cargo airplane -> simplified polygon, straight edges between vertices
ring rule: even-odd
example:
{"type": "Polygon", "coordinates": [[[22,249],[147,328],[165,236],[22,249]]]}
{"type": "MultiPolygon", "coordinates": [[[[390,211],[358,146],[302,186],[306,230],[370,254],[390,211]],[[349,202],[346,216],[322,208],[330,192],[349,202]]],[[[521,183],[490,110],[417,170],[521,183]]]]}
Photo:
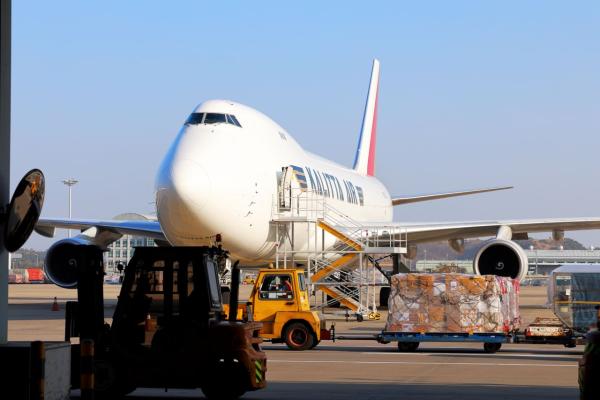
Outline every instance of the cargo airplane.
{"type": "MultiPolygon", "coordinates": [[[[167,152],[158,170],[155,187],[157,219],[144,221],[110,220],[40,219],[35,227],[38,233],[52,238],[55,228],[82,230],[79,236],[58,241],[48,250],[45,265],[48,277],[59,286],[75,287],[68,261],[77,256],[78,245],[89,244],[104,248],[125,234],[151,237],[162,245],[192,246],[213,243],[217,234],[233,259],[241,260],[243,265],[264,265],[274,258],[277,242],[272,221],[274,207],[283,186],[311,193],[323,199],[339,212],[366,226],[381,224],[397,226],[405,233],[410,249],[423,242],[447,241],[454,250],[462,251],[465,238],[492,236],[476,254],[474,262],[475,273],[522,277],[527,273],[527,256],[514,240],[525,238],[529,232],[552,232],[554,238],[560,240],[566,230],[600,229],[600,218],[575,218],[439,223],[413,223],[393,222],[393,208],[405,204],[507,189],[503,187],[414,196],[392,196],[375,174],[378,91],[380,71],[379,61],[374,60],[359,140],[353,167],[349,168],[308,152],[281,126],[259,111],[233,101],[212,100],[199,104],[188,117],[167,152]]],[[[297,248],[306,247],[311,239],[307,235],[294,238],[297,248]]],[[[332,246],[337,239],[327,233],[323,241],[332,246]]]]}

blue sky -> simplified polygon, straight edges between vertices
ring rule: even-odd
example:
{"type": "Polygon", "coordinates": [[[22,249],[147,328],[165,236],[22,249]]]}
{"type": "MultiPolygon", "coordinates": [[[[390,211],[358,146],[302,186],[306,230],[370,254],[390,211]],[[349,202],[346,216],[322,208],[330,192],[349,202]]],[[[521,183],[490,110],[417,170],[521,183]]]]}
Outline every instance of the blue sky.
{"type": "MultiPolygon", "coordinates": [[[[73,216],[81,218],[109,218],[121,212],[153,212],[153,183],[158,164],[182,122],[196,104],[210,98],[229,98],[257,108],[284,126],[305,148],[346,165],[352,163],[366,94],[372,57],[382,61],[376,173],[394,194],[412,194],[509,184],[517,186],[513,191],[396,207],[396,220],[433,221],[547,217],[600,216],[600,167],[597,161],[600,146],[600,3],[547,1],[493,2],[259,2],[57,1],[13,1],[13,55],[12,184],[30,167],[43,168],[47,178],[46,217],[62,217],[68,213],[67,191],[60,179],[72,176],[80,180],[73,193],[73,216]]],[[[600,231],[570,235],[588,244],[600,245],[600,231]]],[[[34,235],[26,245],[42,249],[52,242],[34,235]]]]}

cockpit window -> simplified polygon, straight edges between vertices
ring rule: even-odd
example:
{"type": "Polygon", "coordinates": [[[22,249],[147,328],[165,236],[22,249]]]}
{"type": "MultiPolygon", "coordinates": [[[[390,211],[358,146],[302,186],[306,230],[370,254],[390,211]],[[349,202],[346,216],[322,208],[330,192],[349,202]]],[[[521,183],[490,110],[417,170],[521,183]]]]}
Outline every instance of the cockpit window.
{"type": "Polygon", "coordinates": [[[194,125],[202,123],[202,120],[204,116],[204,113],[192,113],[188,118],[185,123],[185,124],[194,125]]]}
{"type": "Polygon", "coordinates": [[[237,119],[234,115],[229,115],[229,117],[233,123],[235,125],[239,127],[241,127],[241,125],[237,119]]]}
{"type": "Polygon", "coordinates": [[[205,124],[226,123],[226,119],[225,114],[210,113],[206,113],[205,119],[204,120],[204,124],[205,124]]]}
{"type": "Polygon", "coordinates": [[[235,116],[227,114],[211,113],[192,113],[188,118],[185,123],[187,125],[195,125],[203,123],[208,124],[225,123],[237,126],[241,128],[241,125],[235,116]]]}

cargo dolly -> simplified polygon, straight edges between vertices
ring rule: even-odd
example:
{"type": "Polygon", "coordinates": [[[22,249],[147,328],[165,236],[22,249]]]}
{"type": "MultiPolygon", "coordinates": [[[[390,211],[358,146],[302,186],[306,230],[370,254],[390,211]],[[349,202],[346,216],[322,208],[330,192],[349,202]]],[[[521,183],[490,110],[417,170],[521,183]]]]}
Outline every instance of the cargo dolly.
{"type": "Polygon", "coordinates": [[[494,353],[500,350],[502,343],[507,343],[512,341],[512,337],[508,334],[502,333],[471,333],[467,332],[451,333],[421,332],[399,332],[383,331],[377,334],[367,335],[350,334],[336,335],[334,324],[329,328],[331,341],[342,340],[374,340],[385,345],[392,342],[397,342],[398,350],[402,352],[409,352],[417,350],[421,342],[439,343],[448,342],[483,343],[483,350],[487,353],[494,353]]]}
{"type": "Polygon", "coordinates": [[[436,343],[482,343],[484,352],[492,354],[500,350],[503,343],[534,344],[561,344],[569,348],[585,343],[584,335],[574,333],[572,330],[561,328],[561,335],[556,332],[549,333],[547,328],[541,330],[536,328],[541,328],[543,324],[548,322],[537,319],[537,323],[532,323],[524,332],[518,331],[507,333],[491,333],[449,332],[445,333],[433,332],[403,332],[383,331],[377,334],[347,334],[337,335],[333,324],[329,329],[329,336],[332,341],[341,340],[374,340],[385,345],[396,341],[400,352],[409,352],[417,350],[421,342],[436,343]]]}
{"type": "Polygon", "coordinates": [[[430,332],[419,333],[389,332],[383,331],[378,337],[378,341],[382,343],[397,342],[399,350],[404,352],[416,350],[421,342],[470,342],[483,343],[483,348],[486,353],[495,353],[500,349],[502,344],[510,340],[510,336],[503,333],[470,333],[466,332],[454,333],[440,333],[430,332]]]}

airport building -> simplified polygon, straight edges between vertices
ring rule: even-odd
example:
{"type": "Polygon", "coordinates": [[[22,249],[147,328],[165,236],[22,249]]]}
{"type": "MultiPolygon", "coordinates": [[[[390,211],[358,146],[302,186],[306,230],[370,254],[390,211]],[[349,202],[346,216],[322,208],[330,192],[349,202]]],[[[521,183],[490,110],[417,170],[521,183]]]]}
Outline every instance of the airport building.
{"type": "Polygon", "coordinates": [[[525,250],[529,263],[529,274],[544,275],[550,274],[552,270],[562,265],[575,264],[600,264],[600,250],[594,250],[525,250]]]}
{"type": "MultiPolygon", "coordinates": [[[[106,271],[109,273],[118,273],[116,268],[119,263],[126,265],[132,257],[134,248],[142,246],[155,246],[155,243],[153,239],[144,237],[127,235],[123,235],[119,240],[117,240],[108,246],[107,252],[105,252],[105,260],[106,271]]],[[[127,213],[118,215],[113,219],[120,220],[150,220],[155,219],[150,216],[132,213],[127,213]]]]}
{"type": "MultiPolygon", "coordinates": [[[[542,250],[531,249],[524,250],[528,258],[528,273],[535,275],[546,275],[550,274],[552,270],[562,265],[575,264],[600,264],[600,250],[542,250]]],[[[473,273],[473,264],[472,260],[417,260],[414,269],[419,272],[431,272],[436,270],[441,265],[454,265],[464,272],[469,273],[473,273]]]]}

